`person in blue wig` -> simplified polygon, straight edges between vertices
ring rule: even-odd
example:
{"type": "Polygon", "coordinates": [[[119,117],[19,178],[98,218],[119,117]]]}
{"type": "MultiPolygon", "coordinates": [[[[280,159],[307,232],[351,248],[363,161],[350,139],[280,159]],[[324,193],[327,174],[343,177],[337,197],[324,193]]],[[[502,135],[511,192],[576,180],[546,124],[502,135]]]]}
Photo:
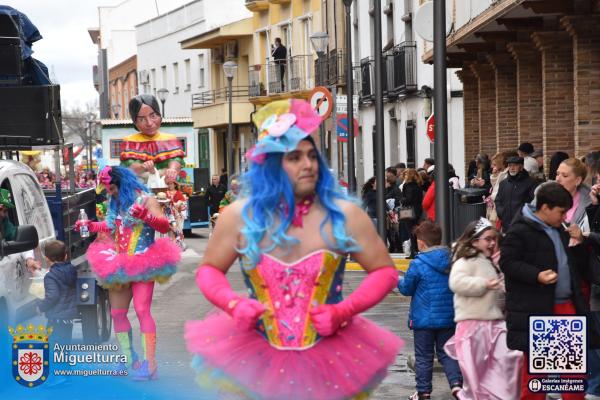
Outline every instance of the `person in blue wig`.
{"type": "Polygon", "coordinates": [[[90,232],[99,233],[98,237],[89,247],[86,255],[90,265],[104,287],[108,289],[115,335],[119,343],[121,350],[127,359],[127,367],[131,368],[135,380],[148,380],[157,378],[156,345],[156,325],[151,313],[154,283],[167,281],[175,271],[180,258],[180,248],[167,237],[155,239],[155,231],[166,234],[170,229],[170,223],[154,197],[149,196],[148,189],[139,182],[135,174],[127,167],[105,166],[98,175],[98,188],[105,187],[108,195],[108,206],[105,220],[100,222],[78,221],[76,225],[78,231],[84,223],[88,226],[90,232]],[[127,315],[132,299],[142,335],[143,359],[139,360],[132,343],[132,328],[127,315]]]}
{"type": "Polygon", "coordinates": [[[193,365],[199,375],[198,382],[204,390],[220,395],[232,394],[246,398],[273,399],[345,399],[368,394],[382,381],[402,344],[401,339],[358,314],[377,304],[395,287],[398,276],[385,245],[377,234],[370,218],[354,201],[343,194],[318,151],[311,135],[322,121],[304,100],[289,99],[268,103],[253,116],[259,132],[258,141],[246,156],[251,162],[249,171],[244,175],[241,196],[225,209],[207,246],[202,263],[196,272],[196,281],[203,295],[223,312],[211,313],[202,321],[189,321],[186,326],[187,348],[195,354],[193,365]],[[361,285],[344,300],[342,293],[344,266],[348,253],[369,273],[361,285]],[[249,295],[241,296],[233,291],[225,274],[238,257],[249,295]]]}

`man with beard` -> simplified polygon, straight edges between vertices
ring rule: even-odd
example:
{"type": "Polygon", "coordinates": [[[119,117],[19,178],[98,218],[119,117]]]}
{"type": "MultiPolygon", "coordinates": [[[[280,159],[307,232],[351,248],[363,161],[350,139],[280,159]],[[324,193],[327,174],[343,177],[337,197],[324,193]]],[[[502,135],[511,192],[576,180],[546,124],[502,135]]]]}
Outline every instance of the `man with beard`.
{"type": "Polygon", "coordinates": [[[503,231],[508,230],[514,217],[523,206],[523,205],[532,201],[534,197],[534,193],[536,186],[536,182],[530,177],[528,172],[524,168],[524,158],[513,156],[507,159],[509,176],[501,182],[498,191],[495,201],[496,209],[498,217],[502,222],[503,231]]]}

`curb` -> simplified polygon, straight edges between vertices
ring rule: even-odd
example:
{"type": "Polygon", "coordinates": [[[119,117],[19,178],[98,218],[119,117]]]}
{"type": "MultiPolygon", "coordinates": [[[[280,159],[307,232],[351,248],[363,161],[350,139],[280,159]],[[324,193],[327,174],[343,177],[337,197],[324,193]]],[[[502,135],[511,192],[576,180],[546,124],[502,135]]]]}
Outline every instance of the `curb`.
{"type": "MultiPolygon", "coordinates": [[[[409,264],[412,259],[393,259],[395,266],[398,271],[406,272],[409,264]]],[[[363,270],[359,263],[355,262],[347,262],[346,265],[345,270],[348,271],[359,271],[363,270]]]]}

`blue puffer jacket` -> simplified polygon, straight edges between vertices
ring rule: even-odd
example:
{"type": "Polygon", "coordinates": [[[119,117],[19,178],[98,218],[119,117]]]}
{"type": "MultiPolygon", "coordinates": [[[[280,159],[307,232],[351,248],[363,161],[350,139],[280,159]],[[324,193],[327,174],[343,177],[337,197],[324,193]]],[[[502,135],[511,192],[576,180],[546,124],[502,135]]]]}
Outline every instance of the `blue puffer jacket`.
{"type": "Polygon", "coordinates": [[[454,317],[453,294],[448,285],[449,274],[448,270],[451,256],[448,247],[436,246],[419,253],[415,259],[411,262],[405,276],[400,279],[398,286],[400,293],[406,296],[412,296],[408,324],[410,329],[429,329],[450,328],[455,326],[454,317]]]}
{"type": "Polygon", "coordinates": [[[48,319],[71,319],[77,316],[76,288],[77,276],[76,268],[68,261],[63,263],[57,263],[51,266],[50,271],[45,275],[44,280],[45,298],[38,303],[38,308],[45,314],[48,319]]]}

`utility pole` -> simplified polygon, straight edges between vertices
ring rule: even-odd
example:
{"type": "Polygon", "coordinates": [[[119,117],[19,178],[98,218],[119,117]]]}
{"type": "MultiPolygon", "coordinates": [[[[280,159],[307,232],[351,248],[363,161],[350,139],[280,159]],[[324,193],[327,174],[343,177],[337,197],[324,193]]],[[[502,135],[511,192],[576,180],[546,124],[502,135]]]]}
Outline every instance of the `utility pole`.
{"type": "MultiPolygon", "coordinates": [[[[381,5],[381,0],[374,0],[374,42],[373,47],[375,54],[374,66],[375,88],[374,94],[375,98],[375,126],[376,130],[375,141],[375,160],[376,168],[375,172],[377,189],[376,193],[377,219],[377,228],[380,235],[384,240],[386,235],[385,228],[385,221],[386,207],[384,195],[385,183],[385,174],[384,137],[383,100],[382,75],[382,56],[381,52],[382,36],[381,5]]],[[[349,137],[354,133],[349,131],[349,137]]]]}
{"type": "Polygon", "coordinates": [[[442,245],[449,245],[451,240],[450,229],[450,209],[448,179],[448,138],[447,105],[446,52],[446,6],[444,0],[434,0],[434,94],[435,136],[434,143],[435,173],[435,190],[436,222],[440,225],[442,232],[442,245]]]}

